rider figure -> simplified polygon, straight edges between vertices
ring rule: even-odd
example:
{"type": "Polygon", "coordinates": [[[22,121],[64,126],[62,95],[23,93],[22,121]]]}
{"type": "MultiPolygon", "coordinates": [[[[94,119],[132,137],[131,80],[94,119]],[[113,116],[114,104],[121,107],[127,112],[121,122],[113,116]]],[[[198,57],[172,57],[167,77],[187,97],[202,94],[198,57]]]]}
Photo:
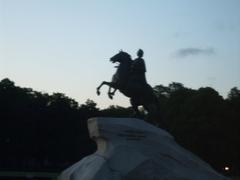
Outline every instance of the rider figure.
{"type": "Polygon", "coordinates": [[[145,75],[146,69],[145,63],[143,58],[142,58],[144,53],[142,49],[140,49],[137,51],[137,55],[138,57],[133,61],[131,69],[131,74],[132,82],[134,81],[135,83],[143,85],[141,84],[147,84],[145,75]]]}

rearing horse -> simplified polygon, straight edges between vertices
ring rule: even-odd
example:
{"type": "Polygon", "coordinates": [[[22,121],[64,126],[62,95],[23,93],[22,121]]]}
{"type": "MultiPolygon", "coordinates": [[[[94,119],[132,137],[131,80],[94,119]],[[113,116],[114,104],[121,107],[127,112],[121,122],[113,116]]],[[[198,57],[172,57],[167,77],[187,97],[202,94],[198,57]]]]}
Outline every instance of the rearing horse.
{"type": "Polygon", "coordinates": [[[113,63],[119,62],[116,73],[112,76],[112,81],[110,82],[103,81],[97,88],[97,94],[100,95],[100,89],[103,85],[107,85],[109,86],[108,95],[111,100],[116,90],[118,90],[126,96],[130,98],[130,102],[137,117],[139,114],[138,106],[142,105],[147,112],[152,116],[156,116],[157,115],[159,117],[160,112],[158,100],[152,88],[149,84],[145,83],[134,82],[131,78],[131,70],[132,72],[131,66],[133,61],[132,61],[131,57],[128,53],[121,51],[120,52],[111,58],[110,57],[110,61],[113,63]],[[111,92],[111,88],[115,88],[113,92],[111,92]]]}

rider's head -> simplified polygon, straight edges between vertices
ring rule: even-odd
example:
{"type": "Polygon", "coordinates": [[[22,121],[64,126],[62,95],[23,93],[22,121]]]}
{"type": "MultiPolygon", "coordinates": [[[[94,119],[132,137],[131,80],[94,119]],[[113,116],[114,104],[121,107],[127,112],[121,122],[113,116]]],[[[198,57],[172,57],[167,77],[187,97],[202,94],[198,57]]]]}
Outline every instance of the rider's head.
{"type": "Polygon", "coordinates": [[[137,52],[137,56],[140,58],[142,58],[144,53],[142,49],[139,49],[137,52]]]}

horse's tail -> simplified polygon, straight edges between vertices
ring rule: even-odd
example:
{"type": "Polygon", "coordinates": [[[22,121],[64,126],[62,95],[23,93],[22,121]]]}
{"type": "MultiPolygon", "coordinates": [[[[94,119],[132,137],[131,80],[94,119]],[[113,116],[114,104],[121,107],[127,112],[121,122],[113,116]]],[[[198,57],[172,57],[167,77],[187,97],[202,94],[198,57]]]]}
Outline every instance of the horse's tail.
{"type": "Polygon", "coordinates": [[[149,102],[149,106],[151,107],[147,108],[150,110],[148,119],[149,119],[150,122],[158,126],[158,127],[166,129],[167,127],[166,120],[165,120],[161,105],[161,104],[158,97],[157,96],[154,91],[152,87],[149,84],[149,86],[151,89],[151,102],[149,102]]]}

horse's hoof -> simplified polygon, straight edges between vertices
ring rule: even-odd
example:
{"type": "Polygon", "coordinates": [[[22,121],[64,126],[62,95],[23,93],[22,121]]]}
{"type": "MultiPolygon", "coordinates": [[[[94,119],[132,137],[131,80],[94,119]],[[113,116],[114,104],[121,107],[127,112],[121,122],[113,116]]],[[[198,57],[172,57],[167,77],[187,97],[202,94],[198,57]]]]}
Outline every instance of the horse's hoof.
{"type": "Polygon", "coordinates": [[[100,95],[100,91],[97,91],[97,95],[100,95]]]}

